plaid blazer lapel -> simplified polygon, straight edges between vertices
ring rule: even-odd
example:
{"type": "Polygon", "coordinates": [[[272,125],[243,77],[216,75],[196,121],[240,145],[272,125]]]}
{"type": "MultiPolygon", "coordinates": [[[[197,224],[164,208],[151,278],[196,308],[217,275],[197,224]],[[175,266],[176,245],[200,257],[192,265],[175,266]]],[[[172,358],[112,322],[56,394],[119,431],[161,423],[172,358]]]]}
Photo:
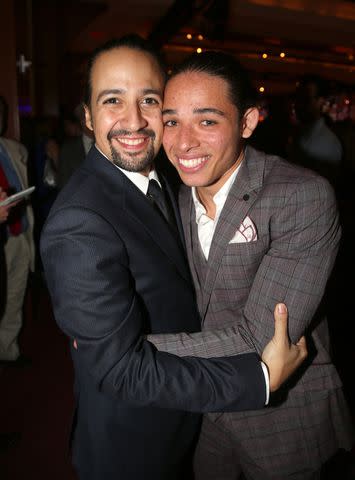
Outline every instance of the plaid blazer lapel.
{"type": "Polygon", "coordinates": [[[265,155],[249,147],[247,147],[245,153],[245,157],[235,181],[229,193],[216,227],[210,250],[208,262],[208,269],[203,294],[202,320],[204,319],[209,303],[214,284],[225,252],[229,242],[239,227],[257,198],[261,187],[262,187],[265,163],[265,155]]]}
{"type": "Polygon", "coordinates": [[[179,204],[181,219],[183,227],[185,240],[186,249],[188,261],[194,284],[196,290],[200,289],[199,278],[196,270],[192,252],[193,252],[192,243],[192,235],[191,222],[195,220],[195,213],[192,198],[191,189],[183,185],[180,190],[179,199],[179,204]]]}

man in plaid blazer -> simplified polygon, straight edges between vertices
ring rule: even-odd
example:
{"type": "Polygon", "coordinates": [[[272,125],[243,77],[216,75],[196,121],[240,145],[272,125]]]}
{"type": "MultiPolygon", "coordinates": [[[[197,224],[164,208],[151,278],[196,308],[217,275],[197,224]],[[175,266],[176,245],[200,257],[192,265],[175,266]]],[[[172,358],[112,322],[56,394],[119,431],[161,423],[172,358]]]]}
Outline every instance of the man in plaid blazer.
{"type": "Polygon", "coordinates": [[[340,448],[350,448],[352,440],[350,421],[337,372],[331,360],[326,319],[319,312],[319,307],[337,252],[340,234],[335,198],[327,181],[311,171],[292,165],[277,157],[267,155],[245,146],[245,139],[250,137],[259,120],[249,82],[241,67],[232,57],[213,51],[187,59],[168,82],[165,93],[163,116],[165,129],[163,143],[169,159],[177,169],[186,186],[181,189],[180,206],[188,256],[203,324],[203,333],[148,336],[160,349],[184,356],[217,357],[235,352],[262,351],[273,329],[273,305],[278,301],[286,302],[289,312],[289,333],[293,343],[306,333],[310,352],[308,361],[279,392],[272,396],[268,407],[259,411],[205,415],[195,460],[196,479],[201,480],[234,480],[242,477],[255,480],[279,480],[287,478],[302,480],[319,478],[321,465],[340,448]]]}

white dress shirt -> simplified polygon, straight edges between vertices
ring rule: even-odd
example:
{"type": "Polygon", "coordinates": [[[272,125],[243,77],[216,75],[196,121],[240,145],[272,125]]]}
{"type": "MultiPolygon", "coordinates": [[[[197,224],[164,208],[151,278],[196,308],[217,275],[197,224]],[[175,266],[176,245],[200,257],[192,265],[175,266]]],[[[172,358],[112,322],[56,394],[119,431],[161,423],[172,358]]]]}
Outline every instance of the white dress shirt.
{"type": "Polygon", "coordinates": [[[222,210],[230,190],[235,180],[240,168],[240,164],[233,173],[227,180],[218,192],[214,195],[213,200],[216,207],[216,211],[215,218],[213,219],[207,216],[205,208],[199,200],[197,195],[196,188],[192,186],[192,196],[196,213],[196,220],[200,245],[206,259],[207,261],[215,229],[222,210]]]}

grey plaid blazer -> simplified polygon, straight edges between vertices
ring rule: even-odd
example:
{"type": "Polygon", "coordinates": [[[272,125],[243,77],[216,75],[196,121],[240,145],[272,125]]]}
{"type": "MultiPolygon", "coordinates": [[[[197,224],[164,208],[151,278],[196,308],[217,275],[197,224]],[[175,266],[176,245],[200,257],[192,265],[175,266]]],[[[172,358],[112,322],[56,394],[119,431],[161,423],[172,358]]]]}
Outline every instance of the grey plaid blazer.
{"type": "MultiPolygon", "coordinates": [[[[259,412],[250,412],[221,415],[218,419],[226,428],[235,430],[235,435],[251,438],[261,432],[264,436],[274,403],[278,404],[275,415],[282,405],[289,410],[289,418],[295,415],[295,407],[305,412],[305,404],[312,404],[312,398],[323,397],[342,385],[331,359],[327,323],[319,313],[319,307],[337,252],[340,236],[336,203],[332,189],[326,180],[310,171],[247,147],[242,165],[222,211],[214,234],[206,269],[202,276],[198,271],[202,264],[193,256],[195,211],[190,190],[183,186],[180,196],[180,208],[184,229],[188,259],[195,285],[198,304],[202,320],[202,332],[191,334],[168,334],[149,337],[159,349],[183,356],[195,356],[212,357],[255,350],[261,352],[274,333],[273,311],[276,303],[283,301],[289,310],[289,334],[293,343],[306,333],[309,356],[306,363],[271,401],[269,407],[259,412]],[[244,243],[229,243],[247,215],[251,219],[257,229],[257,241],[244,243]]],[[[350,432],[337,420],[340,431],[337,435],[339,446],[349,446],[350,432]]],[[[282,442],[293,437],[289,430],[282,442]]],[[[328,423],[332,420],[322,418],[318,421],[328,423]]],[[[278,448],[273,443],[273,452],[278,448]]]]}

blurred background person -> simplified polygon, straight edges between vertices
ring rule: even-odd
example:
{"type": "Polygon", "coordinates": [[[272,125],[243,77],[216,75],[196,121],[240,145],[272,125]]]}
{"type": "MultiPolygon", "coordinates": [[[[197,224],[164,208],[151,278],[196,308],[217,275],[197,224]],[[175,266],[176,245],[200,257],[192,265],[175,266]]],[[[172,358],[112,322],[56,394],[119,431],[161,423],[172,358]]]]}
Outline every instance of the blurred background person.
{"type": "Polygon", "coordinates": [[[74,111],[74,117],[76,120],[77,129],[72,128],[71,131],[76,134],[68,136],[63,142],[59,151],[58,168],[58,187],[61,189],[67,182],[73,173],[75,171],[85,158],[93,143],[94,139],[93,133],[86,127],[84,110],[82,104],[79,104],[74,111]]]}
{"type": "Polygon", "coordinates": [[[290,160],[312,169],[316,171],[326,178],[336,187],[340,173],[343,151],[341,143],[336,135],[330,127],[331,120],[327,113],[329,106],[329,96],[330,92],[328,82],[320,77],[314,76],[304,76],[299,83],[296,92],[294,105],[298,128],[293,141],[290,154],[290,160]]]}
{"type": "MultiPolygon", "coordinates": [[[[18,337],[23,323],[23,305],[29,271],[34,268],[34,246],[32,233],[33,229],[33,214],[29,201],[22,201],[8,211],[9,213],[3,224],[7,228],[4,232],[4,253],[6,268],[6,286],[4,310],[0,320],[0,361],[7,362],[21,366],[26,360],[20,353],[18,342],[18,337]]],[[[8,139],[3,136],[6,130],[8,111],[7,104],[4,98],[0,96],[0,178],[2,191],[6,192],[8,195],[24,189],[28,187],[27,178],[27,151],[25,147],[16,141],[8,139]]]]}

